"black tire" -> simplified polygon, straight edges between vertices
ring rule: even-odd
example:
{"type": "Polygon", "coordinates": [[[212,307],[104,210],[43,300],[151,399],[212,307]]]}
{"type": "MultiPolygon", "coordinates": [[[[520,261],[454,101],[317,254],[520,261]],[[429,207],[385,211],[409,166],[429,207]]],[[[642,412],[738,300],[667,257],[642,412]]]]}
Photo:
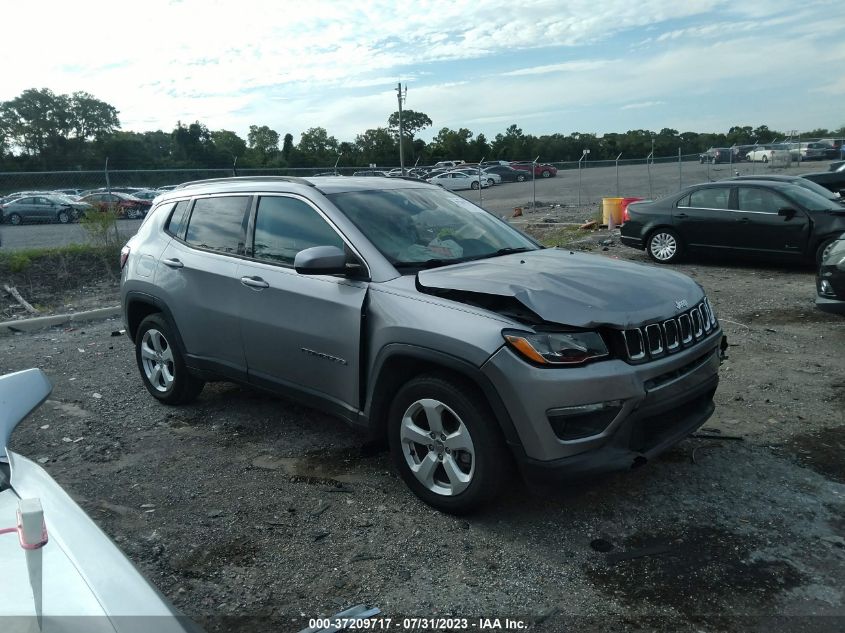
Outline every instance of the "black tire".
{"type": "Polygon", "coordinates": [[[185,364],[183,355],[176,342],[175,331],[161,314],[156,313],[148,316],[141,322],[135,337],[136,362],[144,385],[151,395],[163,403],[171,405],[184,404],[196,399],[204,387],[204,382],[190,374],[185,364]],[[158,380],[151,364],[159,364],[158,380]],[[144,353],[158,354],[156,358],[145,357],[144,353]],[[169,383],[166,377],[167,375],[172,376],[169,383]]]}
{"type": "Polygon", "coordinates": [[[492,179],[488,179],[487,182],[488,182],[488,186],[492,187],[493,185],[494,187],[495,181],[492,179]]]}
{"type": "Polygon", "coordinates": [[[510,472],[511,458],[489,406],[477,390],[469,383],[446,374],[425,374],[412,379],[403,386],[396,395],[389,410],[388,437],[392,459],[400,475],[413,493],[430,506],[451,514],[466,514],[489,502],[497,496],[510,472]],[[433,449],[425,445],[403,440],[407,418],[431,428],[426,411],[422,409],[421,401],[434,401],[443,406],[443,434],[431,440],[433,449]],[[424,462],[432,465],[430,486],[445,492],[431,489],[418,478],[409,463],[419,459],[421,471],[424,462]],[[460,469],[460,474],[469,479],[454,486],[446,468],[449,464],[460,469]],[[470,450],[449,449],[450,442],[459,437],[470,439],[470,450]]]}
{"type": "Polygon", "coordinates": [[[825,251],[829,249],[836,240],[837,238],[832,237],[822,241],[816,250],[815,257],[816,266],[819,267],[823,260],[826,253],[825,251]]]}
{"type": "Polygon", "coordinates": [[[471,184],[471,189],[476,190],[478,190],[480,187],[480,183],[477,181],[473,181],[471,184]]]}
{"type": "Polygon", "coordinates": [[[680,260],[683,252],[683,247],[681,239],[675,231],[664,226],[653,231],[648,237],[646,241],[646,251],[650,258],[654,261],[661,264],[666,264],[675,263],[680,260]]]}
{"type": "Polygon", "coordinates": [[[60,210],[57,214],[56,218],[58,222],[62,224],[66,224],[70,222],[70,215],[67,210],[60,210]]]}
{"type": "Polygon", "coordinates": [[[516,176],[516,181],[519,182],[524,182],[526,179],[525,175],[521,174],[516,176]]]}
{"type": "Polygon", "coordinates": [[[762,162],[764,163],[768,163],[768,157],[764,155],[762,158],[762,162]]]}
{"type": "Polygon", "coordinates": [[[8,218],[8,222],[13,225],[20,225],[22,222],[22,218],[19,214],[15,213],[11,213],[8,218]]]}
{"type": "Polygon", "coordinates": [[[543,172],[542,170],[541,176],[544,178],[549,178],[551,175],[550,171],[546,170],[544,170],[543,172]]]}

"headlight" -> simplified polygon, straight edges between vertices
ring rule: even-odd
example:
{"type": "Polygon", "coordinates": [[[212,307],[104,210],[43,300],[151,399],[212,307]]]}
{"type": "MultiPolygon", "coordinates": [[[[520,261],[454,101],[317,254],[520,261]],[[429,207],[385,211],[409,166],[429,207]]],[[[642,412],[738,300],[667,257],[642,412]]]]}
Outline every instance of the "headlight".
{"type": "Polygon", "coordinates": [[[508,344],[524,358],[534,363],[542,365],[576,365],[584,363],[590,360],[608,356],[608,350],[601,336],[596,332],[542,332],[532,333],[514,330],[504,330],[502,334],[508,344]]]}

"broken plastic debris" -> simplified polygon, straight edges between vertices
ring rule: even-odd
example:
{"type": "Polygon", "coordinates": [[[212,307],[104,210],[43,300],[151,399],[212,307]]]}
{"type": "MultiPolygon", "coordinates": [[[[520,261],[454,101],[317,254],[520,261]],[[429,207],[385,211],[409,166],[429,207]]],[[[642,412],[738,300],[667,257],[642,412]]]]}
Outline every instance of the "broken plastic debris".
{"type": "Polygon", "coordinates": [[[101,399],[102,397],[103,396],[99,393],[96,392],[92,394],[92,397],[96,399],[101,399]]]}

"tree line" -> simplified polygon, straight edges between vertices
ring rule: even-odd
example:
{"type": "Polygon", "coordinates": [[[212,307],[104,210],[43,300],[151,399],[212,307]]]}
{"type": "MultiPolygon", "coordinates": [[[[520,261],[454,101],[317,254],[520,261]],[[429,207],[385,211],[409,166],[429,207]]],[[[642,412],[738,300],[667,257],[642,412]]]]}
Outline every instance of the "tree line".
{"type": "MultiPolygon", "coordinates": [[[[322,127],[312,127],[301,134],[297,143],[291,133],[282,134],[266,125],[251,125],[245,140],[232,130],[211,130],[204,122],[177,123],[172,131],[135,132],[120,130],[119,110],[87,93],[55,94],[49,88],[24,90],[18,97],[0,103],[0,171],[80,170],[102,168],[108,157],[110,169],[137,169],[259,167],[281,168],[342,166],[396,166],[399,161],[399,112],[391,113],[384,126],[365,130],[351,141],[340,141],[322,127]]],[[[725,133],[681,132],[666,127],[657,132],[642,129],[599,135],[587,133],[532,135],[513,124],[492,139],[463,127],[456,129],[443,127],[428,144],[416,135],[434,124],[430,117],[421,111],[402,111],[403,132],[402,141],[406,165],[429,165],[440,160],[457,159],[473,162],[483,159],[531,160],[539,156],[543,162],[577,161],[588,148],[590,161],[615,159],[621,153],[623,158],[645,158],[653,149],[655,157],[676,155],[679,147],[684,154],[703,152],[706,148],[769,142],[785,138],[785,134],[765,126],[733,126],[725,133]]],[[[845,136],[845,125],[837,130],[817,129],[801,133],[804,138],[845,136]]]]}

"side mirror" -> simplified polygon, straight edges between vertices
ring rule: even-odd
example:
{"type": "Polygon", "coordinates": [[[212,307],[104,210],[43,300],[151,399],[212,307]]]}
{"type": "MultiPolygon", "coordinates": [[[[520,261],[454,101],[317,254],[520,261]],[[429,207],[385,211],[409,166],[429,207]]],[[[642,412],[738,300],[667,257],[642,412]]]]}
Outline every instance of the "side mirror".
{"type": "Polygon", "coordinates": [[[316,274],[345,274],[347,270],[347,256],[343,250],[335,246],[316,246],[301,251],[296,254],[294,261],[294,267],[297,273],[309,275],[316,274]]]}
{"type": "Polygon", "coordinates": [[[796,214],[796,210],[791,208],[782,208],[778,210],[778,216],[784,217],[788,220],[792,219],[796,214]]]}

